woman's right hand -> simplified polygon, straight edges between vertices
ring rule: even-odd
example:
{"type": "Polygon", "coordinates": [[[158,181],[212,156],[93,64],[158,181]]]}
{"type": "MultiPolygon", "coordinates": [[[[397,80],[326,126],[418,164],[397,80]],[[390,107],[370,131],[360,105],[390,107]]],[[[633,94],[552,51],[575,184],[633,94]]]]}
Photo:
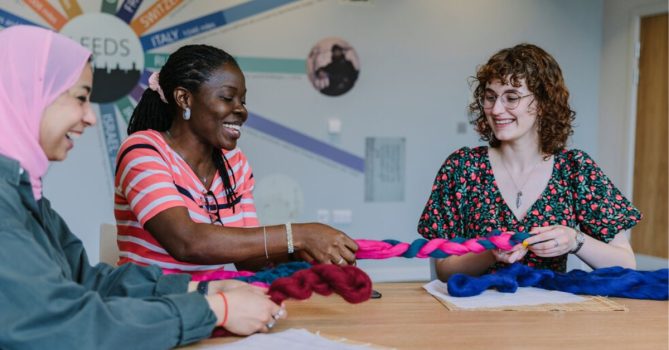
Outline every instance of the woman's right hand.
{"type": "MultiPolygon", "coordinates": [[[[268,332],[276,320],[286,318],[287,314],[283,304],[280,306],[271,301],[266,293],[266,289],[249,285],[249,287],[242,287],[230,289],[225,292],[225,296],[227,300],[227,319],[223,327],[234,334],[241,335],[249,335],[258,332],[268,332]]],[[[222,323],[226,313],[225,304],[221,295],[215,294],[206,296],[208,302],[210,307],[217,317],[217,324],[222,323]]]]}
{"type": "Polygon", "coordinates": [[[293,224],[293,230],[295,245],[298,255],[308,261],[314,260],[319,263],[330,263],[340,265],[351,265],[355,264],[355,253],[358,248],[358,244],[344,233],[330,226],[318,223],[309,223],[305,224],[293,224]]]}

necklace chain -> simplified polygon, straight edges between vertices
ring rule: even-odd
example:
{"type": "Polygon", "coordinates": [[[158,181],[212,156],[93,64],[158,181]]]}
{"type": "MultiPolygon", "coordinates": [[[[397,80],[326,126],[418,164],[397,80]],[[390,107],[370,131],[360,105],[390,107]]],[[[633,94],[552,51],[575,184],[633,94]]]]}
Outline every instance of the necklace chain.
{"type": "Polygon", "coordinates": [[[539,164],[543,162],[543,157],[538,160],[532,167],[526,178],[523,182],[521,186],[518,186],[512,174],[509,170],[502,156],[500,154],[500,161],[503,167],[509,176],[516,190],[516,208],[518,209],[522,204],[522,199],[523,194],[522,190],[529,180],[532,174],[539,164]]]}
{"type": "MultiPolygon", "coordinates": [[[[179,151],[172,147],[172,148],[189,166],[195,175],[197,176],[197,173],[196,173],[194,168],[193,167],[179,151]]],[[[174,139],[172,135],[169,130],[164,131],[166,132],[166,134],[170,140],[174,141],[174,139]]],[[[206,175],[205,177],[200,178],[200,181],[201,179],[203,185],[206,187],[207,179],[206,175]]]]}

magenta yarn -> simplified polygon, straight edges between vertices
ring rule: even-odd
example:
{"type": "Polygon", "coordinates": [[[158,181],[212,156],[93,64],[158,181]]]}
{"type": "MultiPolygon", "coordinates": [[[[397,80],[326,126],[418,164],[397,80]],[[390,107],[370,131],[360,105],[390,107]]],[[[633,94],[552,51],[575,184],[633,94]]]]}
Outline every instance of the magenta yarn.
{"type": "Polygon", "coordinates": [[[406,243],[393,240],[385,240],[381,241],[362,239],[355,240],[359,248],[356,254],[356,258],[361,259],[385,259],[394,257],[419,258],[426,258],[430,257],[439,258],[443,258],[452,255],[463,255],[469,253],[480,253],[490,249],[510,250],[517,244],[530,237],[530,234],[526,232],[507,232],[493,231],[489,236],[465,240],[460,238],[450,240],[439,238],[430,240],[422,239],[417,239],[410,243],[406,243]]]}

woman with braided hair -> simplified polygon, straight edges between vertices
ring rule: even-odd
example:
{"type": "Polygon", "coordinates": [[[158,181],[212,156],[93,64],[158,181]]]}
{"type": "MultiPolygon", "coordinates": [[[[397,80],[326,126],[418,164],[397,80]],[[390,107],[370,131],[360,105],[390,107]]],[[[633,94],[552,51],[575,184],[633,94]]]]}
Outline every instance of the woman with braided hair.
{"type": "Polygon", "coordinates": [[[158,267],[127,264],[116,268],[104,263],[91,266],[83,245],[43,195],[42,182],[50,161],[63,161],[84,131],[97,122],[90,100],[93,83],[93,73],[90,61],[91,52],[67,37],[41,27],[19,25],[0,30],[0,41],[12,48],[0,51],[0,141],[0,240],[3,246],[0,250],[0,349],[168,349],[209,337],[216,325],[239,335],[268,331],[276,320],[286,316],[285,310],[269,300],[265,290],[236,281],[211,281],[205,291],[186,274],[164,274],[158,267]]]}
{"type": "Polygon", "coordinates": [[[149,79],[149,85],[135,109],[128,127],[128,137],[119,149],[115,181],[115,208],[121,264],[130,262],[160,266],[164,271],[204,274],[220,269],[227,263],[235,263],[239,269],[256,270],[269,264],[288,260],[290,253],[308,261],[346,265],[355,263],[356,243],[343,233],[329,226],[315,223],[259,227],[252,194],[254,183],[253,173],[245,155],[236,145],[248,116],[245,104],[246,90],[244,75],[232,56],[220,49],[205,45],[187,45],[171,54],[164,66],[149,79]]]}
{"type": "Polygon", "coordinates": [[[641,219],[641,214],[618,190],[584,151],[565,148],[575,114],[568,102],[569,95],[559,65],[551,55],[535,45],[521,44],[498,51],[484,65],[480,66],[473,80],[474,100],[469,106],[472,123],[483,141],[489,142],[489,147],[461,148],[448,157],[437,174],[432,190],[418,225],[418,233],[427,238],[473,238],[487,235],[494,230],[528,232],[534,235],[509,251],[493,250],[482,253],[448,257],[435,262],[439,279],[446,280],[454,273],[478,275],[518,261],[528,266],[564,272],[568,254],[574,254],[593,268],[613,266],[635,268],[634,255],[625,233],[641,219]]]}

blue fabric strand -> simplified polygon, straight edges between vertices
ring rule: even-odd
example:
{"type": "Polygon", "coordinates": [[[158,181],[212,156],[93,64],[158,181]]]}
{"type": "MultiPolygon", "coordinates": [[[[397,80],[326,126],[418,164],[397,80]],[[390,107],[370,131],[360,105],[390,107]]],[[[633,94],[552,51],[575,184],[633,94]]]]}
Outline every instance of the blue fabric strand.
{"type": "Polygon", "coordinates": [[[289,262],[277,266],[273,268],[263,270],[251,276],[241,277],[234,278],[237,280],[243,281],[249,283],[256,282],[260,282],[270,284],[279,278],[291,276],[291,275],[300,270],[307,269],[313,266],[309,263],[305,262],[289,262]]]}
{"type": "Polygon", "coordinates": [[[494,288],[501,292],[514,292],[519,287],[533,287],[568,292],[576,294],[593,295],[629,298],[636,299],[667,300],[669,296],[669,269],[662,269],[654,271],[640,271],[618,267],[601,268],[590,272],[575,270],[565,273],[560,273],[549,270],[536,270],[520,263],[516,263],[493,274],[489,274],[478,277],[474,277],[461,274],[454,274],[448,281],[448,291],[450,295],[460,297],[472,296],[480,294],[487,289],[494,288]]]}

